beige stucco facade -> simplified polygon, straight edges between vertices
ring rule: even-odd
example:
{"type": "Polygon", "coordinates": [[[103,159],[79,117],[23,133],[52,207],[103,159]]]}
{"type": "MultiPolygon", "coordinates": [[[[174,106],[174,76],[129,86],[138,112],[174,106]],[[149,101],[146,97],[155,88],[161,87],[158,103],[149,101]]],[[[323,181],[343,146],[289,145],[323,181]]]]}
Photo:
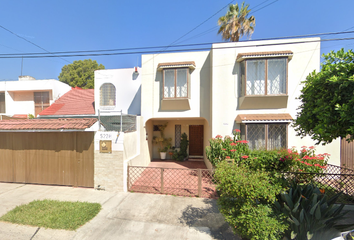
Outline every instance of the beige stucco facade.
{"type": "MultiPolygon", "coordinates": [[[[203,138],[204,148],[209,145],[208,139],[219,134],[223,136],[232,134],[233,129],[240,128],[240,123],[234,121],[238,114],[271,114],[286,113],[295,118],[300,104],[299,97],[302,86],[301,82],[305,80],[307,75],[314,70],[319,72],[320,62],[320,38],[305,38],[301,39],[289,39],[224,43],[213,44],[210,51],[169,53],[142,56],[142,90],[141,113],[144,118],[148,139],[150,159],[158,158],[157,147],[152,144],[152,137],[160,133],[153,131],[153,126],[168,122],[165,135],[172,138],[172,146],[174,142],[174,127],[177,123],[182,126],[182,132],[188,133],[188,125],[200,124],[204,126],[204,134],[203,138]],[[240,61],[237,61],[239,55],[246,53],[267,53],[271,52],[291,52],[287,60],[287,77],[286,94],[267,96],[241,96],[241,78],[240,61]],[[196,68],[190,69],[190,94],[188,99],[164,99],[163,92],[163,74],[158,64],[171,63],[180,63],[182,62],[194,62],[196,68]]],[[[330,164],[340,165],[340,141],[336,140],[329,144],[316,146],[317,153],[327,153],[331,154],[330,164]]],[[[287,147],[295,146],[299,149],[303,146],[312,146],[316,144],[308,137],[301,139],[289,123],[287,130],[287,147]]],[[[210,167],[204,151],[203,155],[206,163],[210,167]]]]}

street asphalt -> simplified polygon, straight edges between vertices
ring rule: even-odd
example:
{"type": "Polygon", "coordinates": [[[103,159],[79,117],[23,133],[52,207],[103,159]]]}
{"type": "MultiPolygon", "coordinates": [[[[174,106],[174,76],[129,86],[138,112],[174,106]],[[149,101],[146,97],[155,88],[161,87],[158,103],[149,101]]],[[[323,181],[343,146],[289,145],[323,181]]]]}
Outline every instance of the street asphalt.
{"type": "Polygon", "coordinates": [[[0,239],[11,240],[17,239],[21,240],[58,239],[88,239],[135,239],[153,240],[166,239],[204,239],[241,239],[232,233],[231,229],[219,212],[215,200],[211,199],[195,198],[136,193],[126,193],[108,192],[91,189],[56,186],[31,185],[7,183],[0,183],[0,216],[19,205],[28,203],[34,200],[49,199],[67,201],[82,201],[100,203],[103,208],[96,217],[75,231],[57,230],[0,222],[0,239]]]}

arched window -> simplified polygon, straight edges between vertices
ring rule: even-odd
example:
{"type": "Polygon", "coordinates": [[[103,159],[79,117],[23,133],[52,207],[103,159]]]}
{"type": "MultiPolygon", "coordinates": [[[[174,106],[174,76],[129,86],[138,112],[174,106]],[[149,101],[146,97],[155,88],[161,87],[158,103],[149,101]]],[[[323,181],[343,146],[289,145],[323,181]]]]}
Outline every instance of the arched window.
{"type": "Polygon", "coordinates": [[[100,106],[115,106],[116,104],[116,90],[115,86],[111,83],[104,83],[100,88],[100,106]]]}

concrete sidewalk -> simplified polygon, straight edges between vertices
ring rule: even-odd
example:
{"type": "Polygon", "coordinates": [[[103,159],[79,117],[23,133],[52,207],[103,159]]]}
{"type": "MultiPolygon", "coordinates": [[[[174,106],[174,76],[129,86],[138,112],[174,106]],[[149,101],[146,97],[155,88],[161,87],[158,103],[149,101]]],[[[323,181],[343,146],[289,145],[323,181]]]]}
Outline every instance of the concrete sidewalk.
{"type": "Polygon", "coordinates": [[[0,239],[81,239],[142,239],[146,240],[171,239],[241,239],[232,234],[231,229],[218,211],[215,200],[210,199],[179,197],[160,195],[133,193],[119,193],[100,191],[89,189],[54,186],[32,185],[0,183],[0,216],[19,205],[28,203],[37,199],[52,199],[66,201],[79,201],[96,202],[102,204],[102,210],[95,218],[75,231],[55,230],[0,222],[0,239]]]}

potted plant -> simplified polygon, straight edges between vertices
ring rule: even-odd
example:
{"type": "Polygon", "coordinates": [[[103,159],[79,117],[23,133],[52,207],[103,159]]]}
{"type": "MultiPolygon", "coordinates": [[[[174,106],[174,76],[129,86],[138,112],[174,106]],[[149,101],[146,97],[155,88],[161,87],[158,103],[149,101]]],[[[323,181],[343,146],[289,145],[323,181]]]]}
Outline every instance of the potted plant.
{"type": "Polygon", "coordinates": [[[164,135],[164,131],[167,126],[168,123],[163,124],[165,125],[160,125],[159,128],[161,137],[154,137],[153,139],[153,143],[158,145],[158,150],[160,154],[160,159],[166,159],[166,155],[167,151],[171,148],[171,143],[172,139],[170,138],[165,138],[164,135]]]}

